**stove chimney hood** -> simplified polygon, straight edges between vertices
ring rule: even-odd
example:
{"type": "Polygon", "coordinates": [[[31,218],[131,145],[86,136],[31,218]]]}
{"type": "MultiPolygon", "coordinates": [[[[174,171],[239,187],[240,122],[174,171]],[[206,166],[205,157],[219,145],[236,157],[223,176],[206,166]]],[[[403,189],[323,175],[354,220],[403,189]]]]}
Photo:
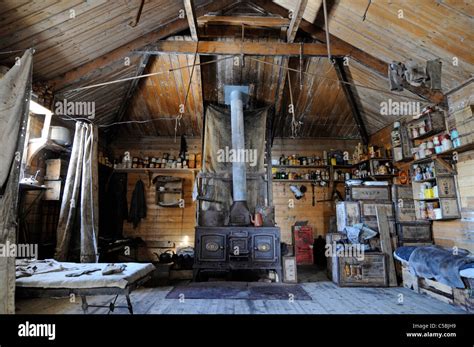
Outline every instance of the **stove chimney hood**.
{"type": "MultiPolygon", "coordinates": [[[[227,85],[224,87],[225,95],[225,103],[231,107],[231,127],[232,149],[236,152],[244,153],[245,148],[244,117],[243,111],[244,105],[248,100],[249,86],[235,86],[227,85]]],[[[249,210],[247,204],[247,184],[246,165],[245,161],[241,161],[233,160],[232,165],[233,202],[230,211],[230,225],[245,226],[251,223],[249,210]]]]}

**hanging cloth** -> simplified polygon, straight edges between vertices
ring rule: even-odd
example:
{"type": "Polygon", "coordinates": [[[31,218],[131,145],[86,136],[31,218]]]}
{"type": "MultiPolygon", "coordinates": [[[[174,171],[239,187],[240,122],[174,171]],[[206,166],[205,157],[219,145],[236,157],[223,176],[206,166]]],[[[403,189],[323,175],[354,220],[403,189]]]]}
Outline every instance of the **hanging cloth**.
{"type": "Polygon", "coordinates": [[[57,231],[57,245],[55,258],[60,261],[64,261],[68,260],[71,237],[75,230],[78,230],[80,234],[80,261],[84,263],[98,262],[98,179],[97,150],[98,134],[97,127],[91,124],[87,124],[77,121],[73,146],[66,179],[62,201],[57,231]]]}
{"type": "Polygon", "coordinates": [[[136,183],[132,196],[130,209],[129,216],[129,222],[133,223],[133,227],[136,229],[142,218],[146,218],[147,209],[146,200],[144,182],[140,179],[136,183]]]}
{"type": "MultiPolygon", "coordinates": [[[[0,205],[0,244],[16,244],[17,217],[18,189],[20,170],[20,163],[24,146],[26,124],[28,119],[33,63],[33,50],[28,49],[18,61],[4,76],[0,75],[0,149],[0,205]]],[[[0,314],[15,314],[15,257],[0,257],[0,314]]]]}

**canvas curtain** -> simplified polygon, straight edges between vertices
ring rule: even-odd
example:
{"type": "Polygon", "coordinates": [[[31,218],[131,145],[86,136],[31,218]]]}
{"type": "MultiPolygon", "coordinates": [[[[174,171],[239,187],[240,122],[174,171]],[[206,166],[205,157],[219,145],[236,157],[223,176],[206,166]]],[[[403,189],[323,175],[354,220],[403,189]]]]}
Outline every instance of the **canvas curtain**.
{"type": "MultiPolygon", "coordinates": [[[[20,170],[20,163],[24,146],[26,124],[29,110],[29,102],[31,90],[32,66],[32,50],[27,50],[20,59],[0,80],[0,204],[0,245],[14,244],[16,240],[18,188],[20,170]]],[[[15,287],[15,257],[0,257],[0,314],[15,313],[14,301],[15,287]]]]}
{"type": "MultiPolygon", "coordinates": [[[[218,151],[227,147],[232,149],[231,132],[231,119],[230,110],[216,106],[210,104],[206,111],[204,148],[203,153],[204,157],[203,173],[217,174],[220,178],[214,178],[206,180],[203,189],[203,194],[212,200],[216,200],[221,203],[204,202],[202,206],[203,210],[212,209],[220,211],[228,212],[232,203],[232,181],[219,179],[225,177],[232,178],[232,163],[219,161],[218,151]]],[[[268,108],[263,108],[255,110],[249,111],[244,111],[244,124],[245,148],[251,150],[256,150],[256,165],[252,166],[248,162],[246,166],[247,172],[247,205],[252,213],[257,206],[264,206],[266,201],[264,201],[266,185],[263,176],[258,176],[259,173],[265,173],[264,161],[265,155],[265,145],[266,123],[268,108]]]]}
{"type": "Polygon", "coordinates": [[[98,180],[97,152],[98,134],[97,126],[77,121],[75,130],[74,141],[65,184],[57,230],[57,245],[55,258],[60,261],[69,260],[72,240],[75,232],[79,232],[79,240],[80,262],[87,263],[98,262],[98,180]]]}

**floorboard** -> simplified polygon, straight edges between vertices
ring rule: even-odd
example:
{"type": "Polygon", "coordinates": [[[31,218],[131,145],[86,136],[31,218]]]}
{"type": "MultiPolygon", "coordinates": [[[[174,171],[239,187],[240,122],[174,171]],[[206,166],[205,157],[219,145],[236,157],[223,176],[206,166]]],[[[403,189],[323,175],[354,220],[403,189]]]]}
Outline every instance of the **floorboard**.
{"type": "MultiPolygon", "coordinates": [[[[425,295],[418,294],[408,289],[400,287],[386,288],[341,288],[328,281],[302,283],[301,285],[311,297],[312,301],[286,300],[255,300],[185,299],[182,303],[177,299],[165,299],[172,287],[141,288],[132,293],[131,298],[134,308],[134,312],[138,314],[464,314],[463,310],[425,295]],[[403,303],[398,302],[400,293],[403,295],[403,303]]],[[[17,314],[75,314],[82,313],[80,297],[74,303],[68,298],[38,298],[34,299],[17,299],[17,314]]],[[[90,304],[102,304],[110,302],[114,296],[87,297],[90,304]]],[[[89,308],[89,314],[106,314],[108,309],[100,308],[89,308]]],[[[112,314],[128,314],[127,309],[117,309],[112,314]]],[[[123,296],[116,302],[120,305],[125,305],[125,301],[123,296]]]]}

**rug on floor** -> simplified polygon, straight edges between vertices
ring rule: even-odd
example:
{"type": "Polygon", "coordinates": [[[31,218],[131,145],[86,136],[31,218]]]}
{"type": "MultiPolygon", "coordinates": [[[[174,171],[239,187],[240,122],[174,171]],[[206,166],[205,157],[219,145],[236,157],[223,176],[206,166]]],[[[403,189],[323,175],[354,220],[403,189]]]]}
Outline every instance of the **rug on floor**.
{"type": "Polygon", "coordinates": [[[253,282],[199,282],[175,287],[167,294],[166,299],[178,299],[182,297],[189,299],[231,299],[254,300],[287,300],[291,299],[298,300],[312,300],[311,296],[298,284],[269,283],[253,282]]]}

